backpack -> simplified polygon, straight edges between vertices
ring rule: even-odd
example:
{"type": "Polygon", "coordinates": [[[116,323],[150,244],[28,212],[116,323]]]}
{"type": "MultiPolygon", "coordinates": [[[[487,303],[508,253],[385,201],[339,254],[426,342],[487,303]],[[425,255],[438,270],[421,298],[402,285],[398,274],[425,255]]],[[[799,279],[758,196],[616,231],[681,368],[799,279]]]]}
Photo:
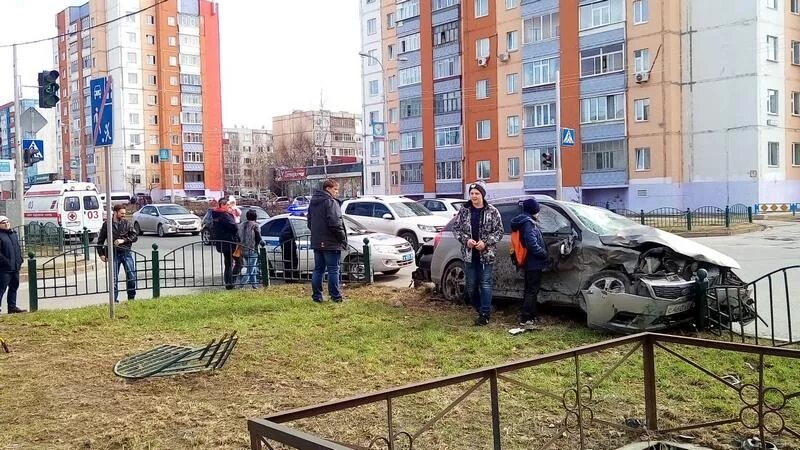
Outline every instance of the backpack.
{"type": "Polygon", "coordinates": [[[527,249],[524,244],[524,240],[522,234],[522,229],[511,231],[511,244],[509,248],[510,255],[513,265],[519,268],[524,266],[527,254],[527,249]]]}

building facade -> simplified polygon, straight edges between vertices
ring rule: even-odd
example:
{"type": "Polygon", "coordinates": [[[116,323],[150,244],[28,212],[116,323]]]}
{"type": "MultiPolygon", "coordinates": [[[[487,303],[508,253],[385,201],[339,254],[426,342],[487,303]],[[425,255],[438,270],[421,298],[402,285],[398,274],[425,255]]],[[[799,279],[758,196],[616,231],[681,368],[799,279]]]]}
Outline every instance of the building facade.
{"type": "Polygon", "coordinates": [[[225,192],[237,195],[266,192],[270,187],[272,179],[273,149],[273,141],[272,134],[264,129],[252,129],[236,127],[224,129],[223,142],[223,157],[225,164],[224,172],[225,176],[225,192]]]}
{"type": "MultiPolygon", "coordinates": [[[[564,198],[591,204],[638,210],[665,207],[688,208],[791,201],[800,197],[800,87],[796,80],[800,69],[800,33],[795,28],[800,2],[783,0],[408,0],[361,0],[362,53],[379,56],[383,68],[363,58],[364,116],[387,121],[386,145],[391,163],[390,191],[419,197],[464,195],[465,184],[482,179],[492,197],[523,193],[557,194],[557,167],[560,162],[564,198]],[[574,129],[574,145],[562,145],[561,127],[574,129]]],[[[382,170],[379,159],[367,158],[365,179],[382,170]]]]}
{"type": "MultiPolygon", "coordinates": [[[[44,178],[61,178],[63,173],[60,156],[58,152],[58,139],[56,115],[56,110],[39,108],[37,99],[21,99],[20,101],[23,112],[30,108],[34,108],[48,123],[36,133],[28,133],[24,131],[25,125],[21,124],[23,131],[22,139],[34,139],[43,141],[44,147],[42,154],[45,159],[25,169],[25,183],[28,184],[44,178]]],[[[15,103],[11,102],[0,106],[0,159],[15,159],[17,144],[15,124],[15,103]]],[[[2,191],[7,192],[13,191],[14,182],[7,181],[2,183],[2,191]]]]}
{"type": "Polygon", "coordinates": [[[91,79],[108,76],[112,78],[114,144],[110,147],[112,191],[150,192],[156,199],[165,194],[220,196],[223,188],[222,163],[222,138],[218,5],[209,0],[182,0],[160,3],[137,14],[130,14],[148,6],[137,0],[121,0],[110,3],[100,0],[91,0],[80,7],[71,7],[57,14],[56,23],[59,34],[71,33],[58,39],[55,54],[60,74],[61,99],[58,105],[61,140],[61,157],[66,178],[92,181],[104,189],[106,168],[104,149],[94,149],[89,87],[91,79]],[[161,149],[168,149],[169,160],[160,159],[161,149]],[[104,26],[91,28],[103,22],[110,22],[104,26]]]}

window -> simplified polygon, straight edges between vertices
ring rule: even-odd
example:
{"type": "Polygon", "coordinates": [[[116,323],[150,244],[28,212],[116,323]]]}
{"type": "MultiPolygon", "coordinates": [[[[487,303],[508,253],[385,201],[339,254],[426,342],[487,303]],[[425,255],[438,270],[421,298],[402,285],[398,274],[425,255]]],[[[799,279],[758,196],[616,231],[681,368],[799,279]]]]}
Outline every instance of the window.
{"type": "Polygon", "coordinates": [[[180,137],[177,135],[171,135],[171,144],[174,145],[179,145],[180,141],[180,137]]]}
{"type": "Polygon", "coordinates": [[[399,109],[397,108],[389,108],[388,110],[388,114],[389,122],[392,123],[398,123],[399,115],[399,109]]]}
{"type": "Polygon", "coordinates": [[[415,163],[411,164],[400,164],[400,180],[402,184],[409,183],[423,183],[422,164],[420,163],[415,163]]]}
{"type": "Polygon", "coordinates": [[[555,170],[554,161],[555,163],[556,147],[544,147],[542,148],[529,148],[524,151],[525,172],[529,173],[555,170]]]}
{"type": "Polygon", "coordinates": [[[650,170],[650,147],[645,147],[643,148],[636,148],[635,152],[636,164],[636,171],[646,171],[650,170]]]}
{"type": "Polygon", "coordinates": [[[420,34],[416,33],[402,38],[399,38],[397,43],[399,48],[399,53],[403,53],[418,50],[420,49],[420,34]]]}
{"type": "Polygon", "coordinates": [[[181,46],[194,47],[200,47],[199,36],[190,35],[186,34],[180,34],[180,42],[181,46]]]}
{"type": "Polygon", "coordinates": [[[506,74],[506,80],[507,94],[516,94],[518,87],[518,73],[506,74]]]}
{"type": "Polygon", "coordinates": [[[649,121],[649,105],[650,107],[649,97],[644,99],[634,99],[635,121],[638,122],[649,121]]]}
{"type": "Polygon", "coordinates": [[[368,122],[370,125],[380,121],[379,111],[370,111],[369,114],[369,122],[368,122]]]}
{"type": "Polygon", "coordinates": [[[779,0],[767,0],[767,7],[773,9],[777,9],[777,1],[779,0]]]}
{"type": "Polygon", "coordinates": [[[524,20],[523,25],[523,42],[525,45],[557,38],[560,34],[559,17],[559,13],[555,12],[529,18],[524,20]]]}
{"type": "MultiPolygon", "coordinates": [[[[148,124],[151,125],[158,125],[158,116],[156,115],[150,115],[148,118],[148,124]]],[[[151,144],[152,142],[153,144],[152,139],[155,136],[151,136],[151,144]]]]}
{"type": "Polygon", "coordinates": [[[157,95],[148,95],[148,100],[147,98],[148,105],[157,105],[157,95]]]}
{"type": "Polygon", "coordinates": [[[433,0],[432,10],[435,11],[446,8],[452,6],[453,6],[459,3],[459,0],[433,0]]]}
{"type": "Polygon", "coordinates": [[[146,24],[151,25],[155,25],[155,17],[151,15],[147,15],[146,18],[146,24]]]}
{"type": "Polygon", "coordinates": [[[399,171],[391,171],[391,185],[395,186],[399,184],[399,171]]]}
{"type": "Polygon", "coordinates": [[[381,154],[380,149],[380,142],[378,141],[371,141],[370,144],[370,156],[374,158],[378,158],[381,154]]]}
{"type": "Polygon", "coordinates": [[[461,126],[451,126],[453,127],[438,128],[435,132],[435,137],[436,147],[440,147],[455,146],[461,145],[461,126]]]}
{"type": "Polygon", "coordinates": [[[178,125],[180,124],[180,120],[178,116],[171,116],[171,124],[174,125],[178,125]]]}
{"type": "Polygon", "coordinates": [[[174,56],[170,56],[169,59],[169,65],[172,66],[177,66],[177,58],[174,56]]]}
{"type": "Polygon", "coordinates": [[[643,49],[641,50],[635,50],[634,53],[634,69],[635,73],[644,73],[649,72],[650,61],[649,60],[649,49],[643,49]]]}
{"type": "Polygon", "coordinates": [[[779,167],[779,142],[768,142],[768,166],[773,168],[779,167]]]}
{"type": "Polygon", "coordinates": [[[624,20],[623,13],[623,0],[603,0],[588,4],[581,5],[579,10],[580,20],[580,31],[592,28],[608,25],[612,23],[620,22],[624,20]]]}
{"type": "Polygon", "coordinates": [[[154,55],[148,55],[150,54],[146,55],[146,60],[147,64],[151,65],[155,65],[156,63],[156,56],[154,55]]]}
{"type": "Polygon", "coordinates": [[[380,186],[381,184],[381,173],[379,172],[371,172],[370,174],[371,182],[371,186],[375,187],[376,186],[380,186]]]}
{"type": "Polygon", "coordinates": [[[388,29],[392,29],[396,26],[395,25],[394,13],[388,13],[386,17],[387,30],[388,29]]]}
{"type": "Polygon", "coordinates": [[[515,30],[516,31],[510,31],[506,33],[506,47],[508,52],[516,51],[519,47],[519,32],[515,30]]]}
{"type": "Polygon", "coordinates": [[[399,154],[399,147],[398,140],[396,139],[391,139],[393,140],[389,140],[389,145],[390,153],[391,155],[395,155],[399,154]]]}
{"type": "Polygon", "coordinates": [[[791,95],[791,111],[792,115],[800,115],[800,92],[792,92],[791,95]]]}
{"type": "Polygon", "coordinates": [[[180,63],[182,66],[186,66],[199,67],[200,63],[200,58],[198,55],[180,54],[180,63]]]}
{"type": "Polygon", "coordinates": [[[181,123],[186,124],[193,124],[197,125],[202,124],[202,112],[181,112],[181,123]]]}
{"type": "Polygon", "coordinates": [[[401,150],[405,150],[422,148],[422,132],[420,131],[401,133],[401,150]]]}
{"type": "Polygon", "coordinates": [[[434,61],[434,79],[439,79],[459,75],[460,71],[460,57],[456,55],[447,58],[434,61]]]}
{"type": "Polygon", "coordinates": [[[624,120],[625,102],[623,93],[612,95],[581,99],[581,123],[585,123],[600,122],[614,120],[624,120]]]}
{"type": "Polygon", "coordinates": [[[132,64],[136,64],[138,60],[137,55],[136,53],[132,52],[128,52],[127,57],[127,59],[128,63],[132,64]]]}
{"type": "Polygon", "coordinates": [[[446,161],[444,162],[436,162],[436,180],[462,180],[462,161],[446,161]]]}
{"type": "Polygon", "coordinates": [[[397,90],[397,79],[396,75],[392,75],[387,78],[388,86],[388,90],[389,92],[393,92],[397,90]]]}
{"type": "MultiPolygon", "coordinates": [[[[791,63],[795,65],[800,65],[800,42],[796,41],[792,41],[791,44],[791,63]]],[[[800,0],[796,1],[800,2],[800,0]]]]}
{"type": "Polygon", "coordinates": [[[128,73],[128,83],[131,84],[138,84],[138,74],[136,73],[128,73]]]}
{"type": "Polygon", "coordinates": [[[519,157],[513,157],[508,159],[508,178],[518,178],[520,175],[520,164],[519,157]]]}
{"type": "Polygon", "coordinates": [[[476,84],[476,99],[483,99],[488,98],[488,92],[489,88],[488,84],[488,80],[479,80],[476,84]]]}
{"type": "Polygon", "coordinates": [[[482,38],[476,40],[476,58],[485,58],[489,56],[490,52],[490,42],[489,38],[482,38]]]}
{"type": "Polygon", "coordinates": [[[524,106],[525,120],[525,127],[539,127],[555,125],[556,123],[556,102],[543,104],[529,105],[524,106]]]}
{"type": "Polygon", "coordinates": [[[400,101],[400,117],[401,119],[413,117],[417,117],[421,116],[421,98],[417,97],[417,98],[406,99],[400,101]]]}
{"type": "Polygon", "coordinates": [[[624,70],[624,62],[623,43],[610,45],[605,47],[586,50],[581,52],[581,76],[583,77],[615,72],[624,70]]]}
{"type": "Polygon", "coordinates": [[[131,134],[130,137],[130,144],[135,145],[141,145],[141,134],[131,134]]]}
{"type": "Polygon", "coordinates": [[[515,8],[517,3],[517,0],[505,0],[505,6],[507,10],[509,10],[515,8]]]}
{"type": "Polygon", "coordinates": [[[160,162],[159,155],[151,155],[150,158],[150,163],[153,164],[157,164],[160,162]]]}
{"type": "Polygon", "coordinates": [[[392,44],[391,44],[387,46],[387,55],[389,60],[394,60],[396,56],[395,51],[395,46],[392,44]]]}
{"type": "Polygon", "coordinates": [[[379,87],[378,80],[370,80],[369,83],[369,96],[374,97],[379,95],[379,87]]]}
{"type": "Polygon", "coordinates": [[[617,140],[582,144],[582,167],[584,172],[591,172],[611,170],[627,169],[627,160],[625,148],[625,139],[617,140]]]}
{"type": "Polygon", "coordinates": [[[491,138],[491,120],[481,120],[476,123],[477,135],[477,140],[486,140],[491,138]]]}
{"type": "Polygon", "coordinates": [[[519,135],[520,129],[520,123],[519,116],[515,115],[516,116],[507,116],[507,136],[515,136],[519,135]]]}
{"type": "Polygon", "coordinates": [[[155,36],[153,35],[146,35],[146,40],[147,44],[151,45],[155,45],[155,36]]]}
{"type": "Polygon", "coordinates": [[[186,85],[192,85],[201,86],[201,78],[199,74],[180,74],[180,83],[186,85]]]}
{"type": "Polygon", "coordinates": [[[649,0],[634,0],[633,4],[634,24],[642,24],[648,22],[649,18],[649,0]]]}
{"type": "Polygon", "coordinates": [[[137,37],[136,33],[130,32],[127,33],[129,43],[137,43],[138,40],[137,37]]]}
{"type": "Polygon", "coordinates": [[[140,155],[138,154],[132,154],[130,158],[131,165],[132,164],[140,164],[140,155]]]}
{"type": "Polygon", "coordinates": [[[181,96],[181,104],[185,106],[202,106],[202,97],[198,94],[194,94],[182,93],[181,96]]]}
{"type": "Polygon", "coordinates": [[[790,7],[791,13],[798,14],[800,14],[800,0],[790,0],[790,7]]]}
{"type": "Polygon", "coordinates": [[[179,175],[174,175],[173,178],[173,183],[176,184],[180,184],[181,182],[181,176],[179,175]]]}
{"type": "Polygon", "coordinates": [[[132,105],[138,104],[139,102],[139,100],[138,93],[129,93],[129,98],[128,103],[132,105]]]}
{"type": "Polygon", "coordinates": [[[524,73],[523,87],[529,87],[555,83],[556,79],[556,73],[559,69],[559,58],[550,58],[523,63],[523,75],[524,73]]]}
{"type": "Polygon", "coordinates": [[[768,88],[767,109],[767,113],[773,115],[779,114],[778,103],[778,99],[779,95],[777,90],[769,89],[768,88]]]}
{"type": "Polygon", "coordinates": [[[488,16],[489,12],[489,0],[474,0],[475,4],[475,18],[478,18],[488,16]]]}
{"type": "Polygon", "coordinates": [[[155,75],[148,75],[148,84],[153,86],[157,85],[157,76],[155,75]]]}
{"type": "Polygon", "coordinates": [[[795,166],[800,166],[800,143],[793,143],[792,146],[792,165],[795,166]]]}
{"type": "Polygon", "coordinates": [[[372,35],[376,34],[377,30],[377,23],[375,18],[372,18],[367,20],[367,33],[368,35],[372,35]]]}
{"type": "Polygon", "coordinates": [[[455,21],[433,27],[433,46],[435,47],[447,44],[453,42],[458,42],[459,38],[459,21],[455,21]]]}
{"type": "MultiPolygon", "coordinates": [[[[158,136],[156,135],[150,135],[149,137],[149,141],[150,145],[158,145],[158,136]]],[[[155,117],[157,117],[156,115],[155,117]]]]}
{"type": "Polygon", "coordinates": [[[398,83],[398,87],[410,85],[417,84],[421,82],[421,66],[416,66],[408,68],[399,70],[398,73],[399,82],[398,83]]]}
{"type": "Polygon", "coordinates": [[[419,0],[411,0],[401,3],[397,3],[396,16],[396,20],[399,21],[405,20],[409,18],[415,17],[419,15],[419,0]]]}
{"type": "Polygon", "coordinates": [[[140,121],[140,117],[138,113],[129,113],[129,121],[131,125],[139,125],[140,121]]]}
{"type": "Polygon", "coordinates": [[[461,111],[462,107],[461,96],[461,90],[449,92],[434,95],[435,114],[442,114],[461,111]]]}
{"type": "Polygon", "coordinates": [[[489,179],[491,176],[491,166],[489,160],[482,160],[477,162],[476,167],[476,174],[478,179],[489,179]]]}
{"type": "Polygon", "coordinates": [[[777,62],[778,58],[778,41],[777,37],[768,35],[766,39],[767,39],[767,60],[777,62]]]}
{"type": "Polygon", "coordinates": [[[184,162],[202,163],[203,161],[203,153],[199,152],[184,152],[184,162]]]}
{"type": "Polygon", "coordinates": [[[168,45],[171,46],[176,46],[177,44],[177,40],[175,36],[169,36],[168,39],[168,45]]]}

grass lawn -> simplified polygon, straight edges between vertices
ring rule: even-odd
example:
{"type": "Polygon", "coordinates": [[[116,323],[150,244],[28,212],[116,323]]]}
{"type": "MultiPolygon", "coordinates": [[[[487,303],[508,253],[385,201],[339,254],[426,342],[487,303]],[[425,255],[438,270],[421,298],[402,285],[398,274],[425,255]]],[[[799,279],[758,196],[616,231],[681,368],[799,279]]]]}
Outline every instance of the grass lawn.
{"type": "MultiPolygon", "coordinates": [[[[10,344],[11,354],[0,353],[0,449],[57,448],[112,449],[249,448],[246,418],[322,402],[565,349],[611,337],[588,330],[578,321],[546,316],[544,330],[511,337],[506,330],[513,325],[516,310],[502,307],[489,327],[473,328],[471,311],[463,307],[430,301],[414,291],[379,288],[349,289],[346,303],[317,305],[309,301],[309,287],[293,285],[254,291],[217,292],[122,304],[116,320],[108,320],[105,307],[93,307],[64,311],[48,311],[0,318],[0,335],[10,344]],[[128,382],[116,377],[111,370],[118,359],[163,343],[200,345],[236,329],[241,339],[226,367],[215,373],[128,382]]],[[[659,419],[662,427],[737,416],[742,406],[737,393],[662,351],[657,351],[659,419]]],[[[538,448],[548,440],[565,414],[558,402],[501,380],[500,393],[504,449],[538,448]]],[[[413,447],[421,449],[490,448],[489,386],[487,382],[413,447]]],[[[637,351],[594,391],[594,416],[620,424],[624,417],[644,417],[641,360],[637,351]]],[[[295,422],[296,426],[334,439],[365,445],[385,429],[385,404],[295,422]]],[[[396,427],[415,430],[470,387],[471,383],[396,400],[394,405],[396,427]]],[[[757,383],[757,373],[748,368],[753,359],[725,352],[675,348],[721,375],[734,373],[746,382],[757,383]]],[[[519,371],[513,377],[560,396],[574,379],[575,369],[572,360],[519,371]]],[[[788,394],[800,390],[800,361],[768,359],[766,385],[781,387],[788,394]]],[[[632,347],[625,347],[581,358],[581,377],[588,382],[599,377],[632,347]]],[[[594,449],[615,448],[617,443],[633,439],[604,426],[593,426],[587,436],[594,449]]],[[[729,443],[742,427],[688,433],[714,449],[729,443]]],[[[792,398],[783,412],[788,426],[799,423],[800,409],[792,398]]],[[[577,448],[577,440],[571,436],[559,439],[552,448],[577,448]]],[[[800,448],[799,441],[787,441],[784,437],[774,439],[783,448],[800,448]]]]}

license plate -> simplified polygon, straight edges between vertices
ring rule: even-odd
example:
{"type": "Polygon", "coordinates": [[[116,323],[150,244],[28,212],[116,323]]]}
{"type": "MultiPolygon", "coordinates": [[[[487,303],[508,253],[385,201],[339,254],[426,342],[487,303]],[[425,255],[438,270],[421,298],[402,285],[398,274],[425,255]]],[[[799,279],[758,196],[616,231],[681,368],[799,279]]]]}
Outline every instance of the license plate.
{"type": "Polygon", "coordinates": [[[692,302],[684,302],[686,303],[675,304],[669,305],[666,310],[666,315],[671,315],[681,313],[690,310],[692,306],[692,302]]]}
{"type": "Polygon", "coordinates": [[[403,261],[411,261],[413,258],[413,254],[405,254],[407,255],[403,255],[403,261]]]}
{"type": "Polygon", "coordinates": [[[193,229],[195,229],[195,227],[190,225],[188,226],[180,226],[180,229],[188,230],[193,229]]]}

